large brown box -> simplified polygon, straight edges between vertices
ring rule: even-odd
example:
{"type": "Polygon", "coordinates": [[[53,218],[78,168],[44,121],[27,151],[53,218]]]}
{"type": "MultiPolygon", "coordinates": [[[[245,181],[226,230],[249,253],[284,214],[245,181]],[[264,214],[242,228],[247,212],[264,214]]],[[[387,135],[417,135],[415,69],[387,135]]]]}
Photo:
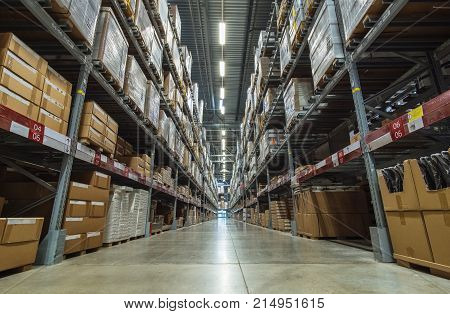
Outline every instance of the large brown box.
{"type": "Polygon", "coordinates": [[[402,192],[390,193],[384,177],[380,170],[378,173],[378,179],[382,198],[385,211],[399,211],[403,210],[408,211],[420,210],[418,195],[412,172],[410,159],[403,162],[404,173],[403,190],[402,192]]]}
{"type": "Polygon", "coordinates": [[[433,258],[425,226],[421,211],[388,211],[386,214],[391,240],[395,254],[431,262],[433,262],[433,258]]]}
{"type": "Polygon", "coordinates": [[[32,66],[33,68],[38,70],[41,74],[46,75],[48,66],[48,62],[36,53],[19,39],[12,33],[0,33],[0,48],[5,48],[10,50],[28,64],[32,66]]]}
{"type": "Polygon", "coordinates": [[[432,254],[434,258],[435,263],[443,265],[450,266],[450,211],[423,211],[423,214],[427,232],[431,247],[432,254]]]}
{"type": "Polygon", "coordinates": [[[87,171],[82,173],[76,174],[73,175],[73,178],[78,182],[100,188],[109,190],[110,187],[111,177],[107,175],[97,171],[87,171]]]}
{"type": "Polygon", "coordinates": [[[75,253],[86,250],[86,234],[78,234],[76,235],[67,235],[66,238],[65,243],[64,254],[70,254],[75,253]]]}
{"type": "Polygon", "coordinates": [[[98,248],[102,246],[103,244],[103,232],[99,231],[95,232],[88,232],[86,235],[86,250],[88,250],[98,248]]]}
{"type": "Polygon", "coordinates": [[[40,107],[37,121],[42,124],[51,129],[61,134],[65,135],[67,134],[68,124],[67,122],[60,118],[47,111],[40,107]]]}
{"type": "Polygon", "coordinates": [[[66,229],[67,235],[71,235],[84,234],[90,232],[102,231],[104,229],[106,221],[105,217],[98,218],[84,217],[66,217],[63,224],[63,229],[66,229]]]}
{"type": "Polygon", "coordinates": [[[107,140],[108,139],[113,145],[114,143],[114,148],[117,141],[117,134],[113,132],[110,128],[106,128],[105,136],[107,140]]]}
{"type": "Polygon", "coordinates": [[[107,126],[112,132],[113,130],[113,133],[117,134],[118,132],[119,125],[118,124],[111,116],[108,116],[107,126]]]}
{"type": "Polygon", "coordinates": [[[369,215],[364,213],[356,213],[348,214],[344,213],[330,214],[311,214],[306,213],[302,214],[304,230],[304,234],[313,237],[321,238],[322,237],[356,237],[367,238],[369,231],[369,215]]]}
{"type": "Polygon", "coordinates": [[[106,128],[107,130],[106,124],[93,114],[91,113],[83,113],[81,121],[81,125],[84,126],[90,127],[95,130],[99,133],[104,136],[106,133],[106,128]]]}
{"type": "Polygon", "coordinates": [[[145,162],[141,157],[129,156],[124,156],[126,157],[122,157],[118,158],[119,162],[125,163],[126,165],[132,169],[137,171],[139,169],[145,169],[145,162]]]}
{"type": "Polygon", "coordinates": [[[0,244],[0,271],[2,271],[28,265],[34,264],[36,258],[39,242],[40,241],[33,241],[29,242],[25,242],[9,244],[0,244]]]}
{"type": "Polygon", "coordinates": [[[45,83],[43,87],[43,94],[41,103],[41,107],[64,120],[64,121],[68,122],[70,114],[71,103],[72,99],[71,95],[72,87],[71,83],[66,80],[54,70],[50,66],[47,72],[47,76],[45,79],[45,83]]]}
{"type": "Polygon", "coordinates": [[[68,195],[68,199],[76,200],[93,201],[108,202],[109,198],[109,190],[105,189],[98,188],[93,186],[81,183],[75,182],[70,182],[68,195]]]}
{"type": "Polygon", "coordinates": [[[80,127],[79,134],[79,138],[82,139],[87,139],[93,144],[94,144],[99,147],[104,148],[105,144],[105,139],[104,135],[94,129],[93,127],[89,126],[81,125],[80,127]]]}
{"type": "Polygon", "coordinates": [[[0,244],[9,244],[23,242],[38,241],[40,237],[44,220],[43,218],[0,218],[0,244]]]}
{"type": "Polygon", "coordinates": [[[41,90],[43,89],[45,79],[44,75],[40,73],[30,65],[26,63],[11,51],[7,49],[0,49],[0,65],[7,68],[23,79],[37,88],[41,90]]]}
{"type": "Polygon", "coordinates": [[[38,106],[40,105],[42,97],[42,91],[30,84],[14,73],[10,70],[0,65],[0,84],[10,90],[16,94],[38,106]]]}
{"type": "Polygon", "coordinates": [[[99,120],[103,122],[103,124],[107,125],[108,121],[108,116],[107,114],[96,102],[92,101],[86,101],[83,108],[83,113],[86,114],[90,114],[88,113],[95,115],[99,120]]]}
{"type": "Polygon", "coordinates": [[[69,217],[87,217],[89,214],[90,209],[90,205],[88,201],[73,200],[69,200],[67,201],[66,210],[66,216],[69,217]]]}
{"type": "Polygon", "coordinates": [[[91,203],[90,201],[89,212],[88,216],[91,217],[95,218],[96,217],[98,218],[105,217],[107,212],[107,203],[105,202],[92,201],[91,203]]]}
{"type": "Polygon", "coordinates": [[[39,107],[28,100],[18,95],[5,87],[0,85],[0,103],[4,106],[26,117],[35,121],[38,119],[39,111],[39,107]]]}
{"type": "Polygon", "coordinates": [[[110,139],[105,138],[103,147],[105,152],[105,153],[112,154],[116,151],[115,150],[116,144],[109,140],[110,139]]]}

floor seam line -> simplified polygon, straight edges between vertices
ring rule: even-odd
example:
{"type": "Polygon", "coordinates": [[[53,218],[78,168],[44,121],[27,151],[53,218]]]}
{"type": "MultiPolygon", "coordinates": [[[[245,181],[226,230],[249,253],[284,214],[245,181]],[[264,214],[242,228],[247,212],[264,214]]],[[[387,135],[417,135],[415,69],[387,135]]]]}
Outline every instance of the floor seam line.
{"type": "Polygon", "coordinates": [[[226,227],[227,233],[229,233],[231,241],[233,245],[233,248],[235,252],[239,267],[244,283],[247,293],[248,294],[250,294],[247,282],[246,281],[241,264],[236,247],[231,233],[229,230],[227,224],[226,227]]]}

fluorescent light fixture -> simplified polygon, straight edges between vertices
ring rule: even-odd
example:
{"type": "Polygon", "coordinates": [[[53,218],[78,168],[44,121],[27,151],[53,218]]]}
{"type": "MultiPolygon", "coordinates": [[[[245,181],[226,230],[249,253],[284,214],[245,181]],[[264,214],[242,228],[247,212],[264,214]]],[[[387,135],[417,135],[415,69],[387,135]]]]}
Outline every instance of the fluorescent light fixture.
{"type": "Polygon", "coordinates": [[[222,150],[225,151],[226,147],[226,140],[224,139],[222,139],[222,150]]]}
{"type": "Polygon", "coordinates": [[[226,134],[226,130],[222,130],[222,136],[225,136],[226,134]]]}
{"type": "Polygon", "coordinates": [[[221,77],[225,77],[225,63],[224,61],[220,61],[219,65],[220,71],[220,75],[221,77]]]}
{"type": "Polygon", "coordinates": [[[225,45],[226,41],[225,36],[226,38],[226,26],[225,22],[220,22],[219,25],[219,44],[223,46],[225,45]]]}
{"type": "Polygon", "coordinates": [[[224,115],[225,113],[225,109],[223,105],[220,107],[221,114],[224,115]]]}
{"type": "Polygon", "coordinates": [[[221,100],[225,99],[225,91],[224,87],[221,87],[220,90],[220,99],[223,99],[221,100]]]}

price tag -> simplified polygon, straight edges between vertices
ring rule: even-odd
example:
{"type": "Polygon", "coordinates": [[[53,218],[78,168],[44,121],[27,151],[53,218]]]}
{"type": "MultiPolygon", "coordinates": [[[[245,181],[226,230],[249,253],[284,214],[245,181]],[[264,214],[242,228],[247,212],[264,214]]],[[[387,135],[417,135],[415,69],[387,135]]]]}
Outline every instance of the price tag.
{"type": "Polygon", "coordinates": [[[395,120],[389,125],[391,137],[393,141],[397,141],[404,137],[407,133],[405,127],[403,123],[402,118],[399,118],[395,120]]]}
{"type": "Polygon", "coordinates": [[[44,134],[45,126],[39,123],[32,121],[29,129],[28,138],[31,140],[42,144],[44,139],[44,134]]]}
{"type": "Polygon", "coordinates": [[[101,158],[101,154],[97,152],[96,153],[94,159],[94,165],[98,165],[96,166],[100,165],[101,158]]]}

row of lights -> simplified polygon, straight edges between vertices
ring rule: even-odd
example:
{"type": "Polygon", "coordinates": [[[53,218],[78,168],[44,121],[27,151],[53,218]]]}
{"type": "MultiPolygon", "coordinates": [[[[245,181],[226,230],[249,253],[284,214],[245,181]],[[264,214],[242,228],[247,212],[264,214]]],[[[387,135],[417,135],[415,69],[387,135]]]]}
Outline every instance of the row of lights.
{"type": "MultiPolygon", "coordinates": [[[[219,24],[219,43],[222,47],[222,59],[219,63],[219,72],[222,79],[222,85],[220,89],[220,103],[219,108],[222,115],[226,114],[225,113],[224,101],[225,97],[224,79],[225,75],[225,61],[223,60],[224,56],[224,47],[226,43],[226,24],[224,21],[223,12],[224,14],[223,0],[222,1],[222,20],[219,24]]],[[[225,156],[226,152],[226,141],[225,137],[227,132],[223,129],[221,132],[223,137],[221,141],[222,145],[222,154],[223,170],[226,171],[226,160],[225,156]]],[[[223,180],[227,179],[226,178],[226,174],[224,171],[223,176],[223,180]]]]}

